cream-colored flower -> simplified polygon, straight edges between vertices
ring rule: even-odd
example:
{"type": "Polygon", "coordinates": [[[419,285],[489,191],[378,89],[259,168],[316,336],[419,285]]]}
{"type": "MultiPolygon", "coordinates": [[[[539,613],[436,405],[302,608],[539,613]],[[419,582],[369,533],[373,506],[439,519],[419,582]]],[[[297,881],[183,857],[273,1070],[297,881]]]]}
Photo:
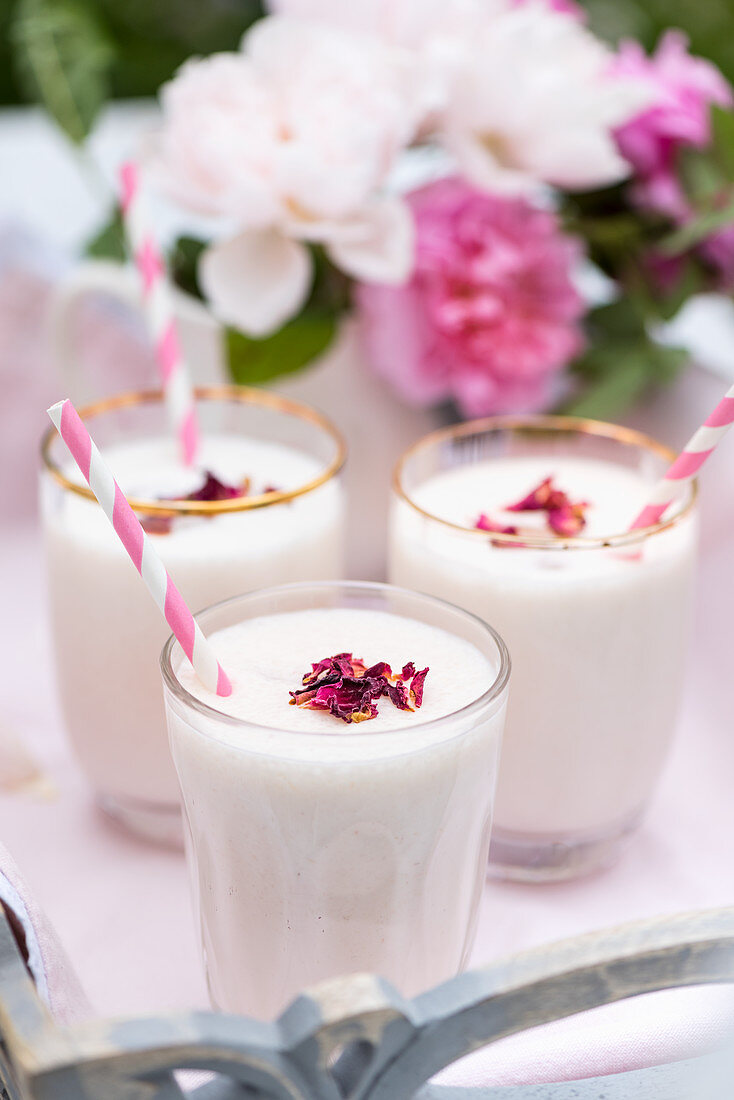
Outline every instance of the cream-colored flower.
{"type": "Polygon", "coordinates": [[[629,174],[629,166],[617,149],[612,130],[640,111],[650,95],[641,83],[610,75],[612,54],[575,17],[554,11],[541,0],[532,0],[493,16],[465,45],[463,63],[457,70],[439,127],[444,141],[455,156],[463,173],[475,184],[496,192],[515,193],[542,182],[573,190],[611,184],[629,174]]]}
{"type": "Polygon", "coordinates": [[[155,154],[155,173],[169,194],[189,210],[222,218],[224,240],[212,246],[202,260],[202,283],[214,309],[225,320],[256,336],[272,331],[298,309],[309,291],[310,262],[301,241],[320,242],[348,274],[394,283],[408,276],[412,251],[411,221],[401,200],[385,196],[384,183],[399,153],[413,136],[418,119],[409,74],[402,53],[374,39],[365,40],[341,30],[287,17],[271,17],[258,22],[244,39],[241,52],[187,63],[162,93],[163,123],[155,154]]]}

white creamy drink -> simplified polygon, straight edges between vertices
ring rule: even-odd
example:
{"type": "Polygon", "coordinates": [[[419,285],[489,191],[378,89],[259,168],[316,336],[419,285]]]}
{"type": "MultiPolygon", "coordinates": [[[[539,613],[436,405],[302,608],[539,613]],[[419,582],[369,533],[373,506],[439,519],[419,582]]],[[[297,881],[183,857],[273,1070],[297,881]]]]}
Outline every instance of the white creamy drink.
{"type": "Polygon", "coordinates": [[[460,604],[492,622],[506,640],[513,662],[513,687],[498,785],[492,855],[517,877],[562,877],[593,868],[614,856],[618,839],[637,824],[660,774],[672,736],[684,663],[695,550],[695,522],[690,514],[626,547],[602,547],[603,538],[623,534],[646,501],[657,474],[604,459],[560,453],[549,448],[548,453],[489,458],[454,466],[410,487],[409,500],[397,496],[393,504],[390,579],[460,604]],[[575,502],[586,502],[586,524],[575,544],[563,550],[543,511],[506,511],[548,477],[575,502]],[[527,545],[510,545],[502,536],[473,529],[481,512],[500,528],[513,525],[532,539],[527,545]],[[532,546],[533,535],[545,538],[544,548],[532,546]]]}
{"type": "MultiPolygon", "coordinates": [[[[171,746],[183,794],[204,955],[212,1000],[219,1008],[271,1019],[305,988],[330,976],[359,971],[376,972],[409,996],[455,974],[464,965],[473,938],[489,842],[494,785],[505,708],[507,664],[491,635],[482,638],[483,625],[449,607],[448,621],[467,622],[488,651],[444,628],[378,608],[312,606],[239,620],[219,631],[201,622],[233,683],[233,696],[221,700],[202,687],[176,647],[166,693],[171,746]],[[376,718],[349,724],[327,713],[289,704],[289,692],[299,687],[311,664],[344,652],[400,670],[408,660],[428,669],[421,709],[401,710],[381,697],[376,718]],[[197,711],[191,696],[209,705],[197,711]]],[[[444,607],[435,601],[405,593],[416,606],[444,607]]]]}
{"type": "MultiPolygon", "coordinates": [[[[60,486],[46,473],[43,485],[43,507],[50,597],[59,686],[66,726],[76,754],[102,804],[135,828],[167,838],[175,837],[175,820],[169,830],[164,820],[178,813],[178,786],[168,747],[157,657],[170,631],[98,504],[60,486]]],[[[299,497],[246,511],[223,511],[211,516],[142,517],[158,553],[193,611],[238,593],[272,583],[339,576],[342,568],[342,497],[339,481],[334,478],[299,497]]],[[[274,487],[284,492],[305,485],[323,472],[323,463],[311,455],[278,443],[225,434],[204,436],[195,469],[186,469],[177,460],[174,443],[168,438],[140,439],[107,447],[103,452],[124,493],[138,499],[180,498],[200,488],[207,470],[228,486],[239,486],[248,477],[253,495],[274,487]]],[[[77,483],[80,476],[70,464],[62,472],[77,483]]]]}

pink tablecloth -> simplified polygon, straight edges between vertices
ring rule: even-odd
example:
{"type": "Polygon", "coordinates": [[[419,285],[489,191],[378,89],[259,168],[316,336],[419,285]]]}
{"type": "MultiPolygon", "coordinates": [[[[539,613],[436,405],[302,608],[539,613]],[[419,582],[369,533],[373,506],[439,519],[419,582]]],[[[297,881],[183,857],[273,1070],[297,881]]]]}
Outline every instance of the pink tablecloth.
{"type": "MultiPolygon", "coordinates": [[[[0,547],[0,605],[3,615],[0,725],[23,731],[53,781],[55,794],[6,794],[0,797],[0,838],[9,847],[57,929],[96,1009],[103,1014],[126,1014],[206,1005],[206,997],[189,903],[183,857],[128,839],[95,811],[84,784],[64,746],[57,711],[45,617],[39,542],[33,527],[4,530],[0,547]]],[[[602,875],[572,884],[538,887],[490,883],[487,887],[473,963],[477,965],[530,946],[636,918],[734,902],[734,796],[734,674],[731,667],[734,650],[734,498],[731,451],[714,458],[704,494],[704,541],[695,637],[678,742],[647,821],[619,866],[602,875]]],[[[722,991],[685,991],[643,998],[499,1044],[459,1077],[497,1083],[569,1078],[683,1056],[724,1029],[729,1001],[722,991]]]]}

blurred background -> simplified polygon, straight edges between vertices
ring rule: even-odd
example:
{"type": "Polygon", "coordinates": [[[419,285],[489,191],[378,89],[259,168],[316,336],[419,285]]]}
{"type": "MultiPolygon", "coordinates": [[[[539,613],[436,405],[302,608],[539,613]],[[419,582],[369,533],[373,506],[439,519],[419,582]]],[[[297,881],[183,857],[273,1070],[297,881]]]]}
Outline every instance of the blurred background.
{"type": "MultiPolygon", "coordinates": [[[[122,5],[117,0],[0,0],[0,105],[42,101],[73,134],[86,126],[106,98],[151,96],[188,56],[232,49],[244,31],[264,12],[258,0],[128,0],[122,5]],[[70,85],[82,116],[73,120],[69,106],[70,85]]],[[[681,27],[690,37],[692,52],[711,58],[730,80],[734,80],[734,5],[728,0],[580,0],[589,13],[591,28],[613,44],[623,37],[637,37],[649,50],[667,26],[681,27]]]]}
{"type": "MultiPolygon", "coordinates": [[[[90,256],[119,267],[125,253],[116,202],[118,164],[138,151],[140,139],[156,122],[155,95],[189,57],[236,49],[245,31],[265,13],[265,4],[251,0],[0,0],[0,329],[0,373],[7,396],[28,413],[9,424],[1,453],[25,455],[12,483],[2,487],[9,512],[30,518],[35,510],[35,455],[23,443],[43,428],[42,408],[64,388],[80,401],[120,387],[144,384],[156,375],[144,330],[125,290],[122,274],[100,273],[89,288],[79,259],[90,256]],[[59,301],[70,301],[80,289],[79,303],[60,324],[59,301]]],[[[712,283],[710,270],[684,260],[659,277],[645,259],[672,227],[665,218],[646,216],[620,187],[561,201],[565,227],[585,240],[601,286],[583,286],[592,308],[585,320],[590,346],[559,379],[569,387],[546,404],[582,415],[627,420],[677,445],[689,422],[689,387],[702,406],[731,374],[730,349],[734,313],[728,281],[712,283]],[[621,305],[604,310],[613,283],[622,289],[621,305]],[[690,365],[708,368],[701,377],[690,365]]],[[[296,398],[318,405],[342,423],[358,467],[367,418],[352,411],[369,407],[384,426],[384,462],[372,481],[387,484],[392,463],[407,444],[445,419],[503,410],[499,408],[458,409],[448,400],[425,409],[393,391],[364,366],[346,322],[350,294],[340,273],[318,263],[313,291],[301,314],[264,341],[230,328],[215,333],[211,314],[201,311],[196,267],[203,245],[188,225],[181,227],[165,204],[157,212],[157,229],[168,250],[174,279],[186,296],[183,306],[189,357],[202,366],[196,381],[206,383],[227,375],[239,383],[273,385],[296,398]],[[313,362],[323,363],[318,371],[300,371],[313,362]]],[[[730,0],[581,0],[591,30],[615,47],[620,41],[638,40],[650,55],[672,27],[681,29],[690,41],[689,53],[717,64],[726,79],[734,83],[734,3],[730,0]]],[[[701,185],[703,218],[728,216],[734,129],[728,110],[713,116],[713,146],[694,151],[683,167],[701,185]]],[[[402,166],[420,166],[423,150],[413,150],[402,166]]],[[[374,574],[379,565],[365,560],[364,571],[374,574]]],[[[375,498],[373,504],[381,515],[384,502],[375,498]]]]}

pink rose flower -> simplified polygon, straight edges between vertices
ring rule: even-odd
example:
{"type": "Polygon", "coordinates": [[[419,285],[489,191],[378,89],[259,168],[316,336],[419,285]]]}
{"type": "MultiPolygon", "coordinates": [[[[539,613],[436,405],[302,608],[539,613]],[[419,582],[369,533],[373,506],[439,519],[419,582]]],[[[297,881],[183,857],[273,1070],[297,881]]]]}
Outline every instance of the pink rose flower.
{"type": "MultiPolygon", "coordinates": [[[[569,15],[581,22],[586,22],[587,18],[587,14],[583,7],[574,0],[545,0],[546,6],[551,10],[562,14],[569,15]]],[[[534,0],[513,0],[514,4],[517,6],[530,2],[534,0]]]]}
{"type": "Polygon", "coordinates": [[[509,411],[536,411],[551,401],[558,373],[584,346],[579,321],[585,308],[570,275],[580,252],[577,243],[560,232],[555,216],[523,199],[491,196],[454,177],[431,184],[408,196],[416,226],[416,261],[411,281],[400,287],[361,284],[357,293],[366,350],[374,367],[412,404],[430,404],[453,397],[467,416],[509,411]]]}
{"type": "Polygon", "coordinates": [[[654,54],[648,58],[640,45],[633,41],[622,42],[614,67],[615,75],[635,78],[646,83],[652,96],[652,105],[617,130],[616,137],[621,152],[632,165],[639,180],[635,193],[638,203],[679,221],[685,217],[686,206],[675,171],[676,153],[681,146],[704,148],[711,140],[710,106],[728,106],[732,105],[732,91],[724,77],[711,62],[689,55],[687,37],[679,31],[670,30],[662,37],[654,54]]]}
{"type": "MultiPolygon", "coordinates": [[[[641,208],[659,213],[678,225],[687,223],[694,214],[677,175],[676,155],[679,149],[685,147],[704,149],[711,141],[711,106],[731,107],[734,102],[731,86],[711,62],[689,55],[687,37],[680,32],[670,30],[663,36],[654,54],[648,58],[637,42],[622,43],[614,71],[626,77],[632,76],[647,82],[654,99],[650,107],[618,130],[616,135],[620,151],[633,166],[637,177],[632,192],[633,201],[641,208]]],[[[734,286],[734,226],[727,226],[711,235],[700,247],[699,252],[709,264],[718,271],[721,284],[726,287],[734,286]]],[[[676,261],[659,262],[662,286],[671,281],[678,266],[676,261]]]]}
{"type": "Polygon", "coordinates": [[[701,253],[705,259],[718,272],[720,289],[730,290],[734,289],[734,222],[713,233],[701,247],[701,253]]]}

